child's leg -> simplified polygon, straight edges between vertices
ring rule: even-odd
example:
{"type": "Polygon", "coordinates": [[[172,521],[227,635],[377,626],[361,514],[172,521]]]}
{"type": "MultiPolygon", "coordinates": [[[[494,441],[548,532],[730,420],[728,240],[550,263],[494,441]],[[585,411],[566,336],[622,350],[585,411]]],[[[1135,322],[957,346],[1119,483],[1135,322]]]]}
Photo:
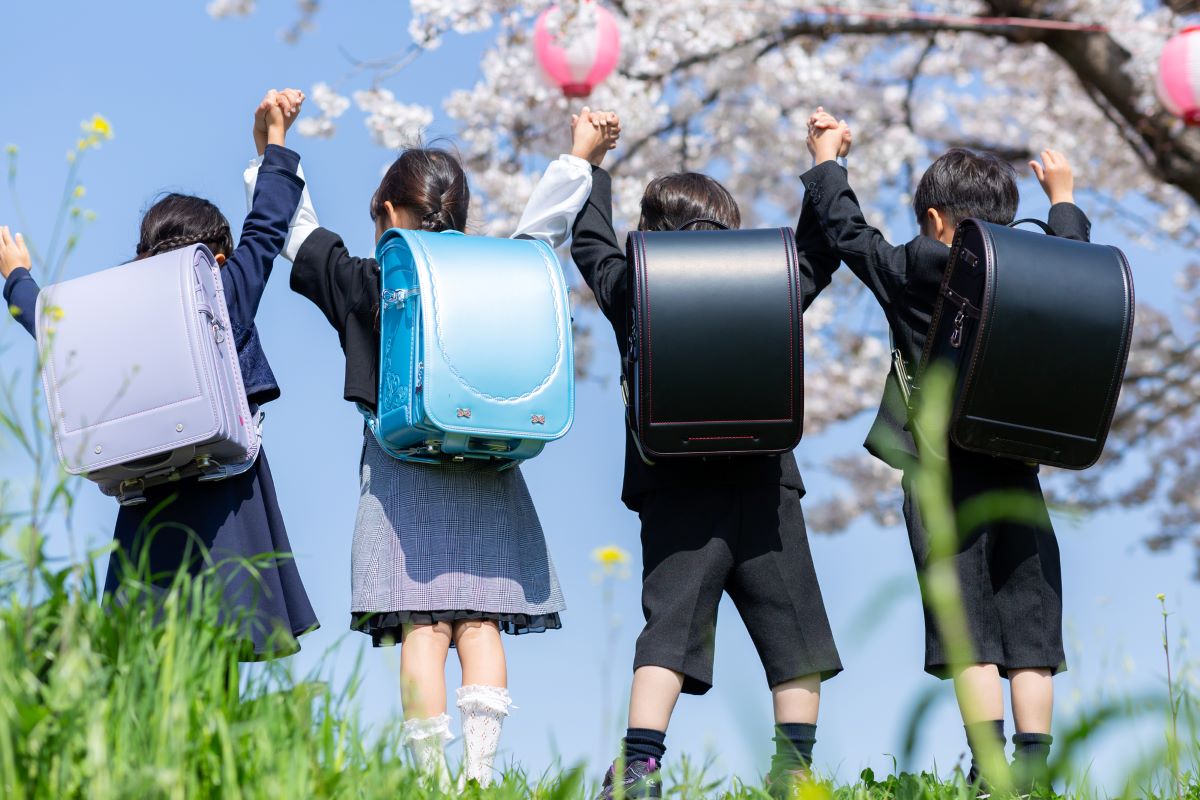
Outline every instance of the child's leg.
{"type": "Polygon", "coordinates": [[[735,553],[735,566],[727,588],[753,640],[772,690],[775,722],[774,739],[776,747],[770,779],[772,793],[786,794],[790,785],[807,776],[815,743],[821,680],[841,671],[841,664],[829,624],[809,546],[798,492],[776,486],[750,486],[739,488],[740,525],[735,553]]]}
{"type": "Polygon", "coordinates": [[[623,775],[610,770],[599,797],[606,800],[619,793],[628,798],[660,797],[659,765],[665,752],[666,730],[680,693],[703,694],[711,687],[717,610],[733,561],[728,536],[738,517],[732,489],[725,487],[660,489],[645,496],[640,514],[643,561],[642,605],[646,623],[636,645],[628,728],[618,763],[625,765],[623,775]]]}
{"type": "Polygon", "coordinates": [[[782,683],[772,688],[774,719],[777,724],[794,723],[806,723],[813,724],[817,723],[820,700],[820,686],[821,682],[819,674],[811,674],[806,676],[782,683]]]}
{"type": "Polygon", "coordinates": [[[1014,724],[1018,733],[1027,733],[1048,734],[1051,729],[1053,702],[1053,679],[1051,670],[1042,668],[1012,670],[1009,675],[1014,724]]]}
{"type": "Polygon", "coordinates": [[[462,681],[464,686],[483,685],[503,688],[507,686],[506,660],[498,623],[485,620],[462,620],[454,624],[453,631],[454,640],[462,667],[462,681]]]}
{"type": "Polygon", "coordinates": [[[431,625],[418,625],[406,626],[402,641],[400,672],[405,719],[427,719],[446,713],[446,698],[445,667],[451,641],[452,628],[448,623],[439,622],[431,625]]]}
{"type": "Polygon", "coordinates": [[[1004,714],[1002,681],[996,664],[976,664],[957,670],[953,677],[954,687],[963,723],[969,726],[977,723],[996,720],[1003,720],[1004,714]]]}
{"type": "Polygon", "coordinates": [[[464,760],[460,781],[476,780],[481,786],[489,786],[493,781],[494,763],[504,720],[512,704],[506,685],[507,681],[506,661],[498,625],[494,622],[469,620],[454,624],[454,638],[462,667],[463,685],[458,691],[458,702],[463,726],[464,760]]]}
{"type": "Polygon", "coordinates": [[[925,620],[925,671],[939,678],[952,678],[971,754],[970,781],[980,780],[984,765],[999,767],[1005,744],[1003,694],[998,664],[1003,661],[1004,651],[999,618],[996,612],[988,566],[988,538],[980,532],[960,541],[957,553],[950,557],[957,576],[971,653],[975,663],[964,666],[951,664],[936,615],[927,597],[924,577],[930,558],[930,541],[921,516],[919,501],[912,488],[910,476],[906,474],[903,481],[904,497],[903,513],[908,531],[914,561],[920,581],[925,620]]]}
{"type": "Polygon", "coordinates": [[[1037,784],[1047,782],[1050,749],[1053,740],[1050,734],[1053,705],[1053,672],[1049,668],[1012,669],[1009,674],[1013,713],[1016,732],[1013,737],[1014,749],[1013,767],[1018,789],[1022,791],[1031,791],[1037,784]]]}
{"type": "Polygon", "coordinates": [[[682,690],[684,679],[683,674],[658,666],[647,665],[635,669],[631,690],[628,722],[630,729],[646,729],[665,732],[668,726],[676,704],[682,690]]]}
{"type": "Polygon", "coordinates": [[[401,656],[401,679],[405,722],[402,738],[420,772],[432,778],[444,792],[450,789],[449,772],[445,761],[444,746],[451,738],[446,706],[445,666],[451,640],[451,626],[447,623],[406,626],[403,637],[401,656]]]}

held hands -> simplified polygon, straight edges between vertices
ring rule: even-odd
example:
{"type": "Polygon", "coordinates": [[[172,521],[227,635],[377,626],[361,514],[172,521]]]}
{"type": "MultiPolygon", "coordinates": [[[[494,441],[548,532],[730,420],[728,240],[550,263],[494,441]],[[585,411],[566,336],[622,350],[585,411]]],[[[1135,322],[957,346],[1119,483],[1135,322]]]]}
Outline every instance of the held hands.
{"type": "Polygon", "coordinates": [[[273,89],[268,91],[255,111],[253,131],[256,148],[259,155],[264,153],[267,144],[284,145],[287,131],[298,116],[305,96],[301,90],[289,88],[279,91],[273,89]]]}
{"type": "Polygon", "coordinates": [[[845,120],[839,121],[819,106],[808,120],[808,135],[806,143],[815,165],[848,155],[852,145],[852,132],[845,120]]]}
{"type": "Polygon", "coordinates": [[[1065,156],[1057,151],[1048,149],[1041,151],[1042,163],[1035,160],[1029,162],[1035,175],[1048,197],[1052,205],[1065,202],[1074,203],[1073,192],[1074,181],[1071,167],[1065,156]]]}
{"type": "Polygon", "coordinates": [[[586,106],[577,114],[572,116],[571,125],[573,140],[571,154],[587,161],[593,165],[599,167],[608,151],[615,148],[619,139],[621,129],[619,116],[615,112],[593,111],[586,106]]]}
{"type": "Polygon", "coordinates": [[[21,233],[11,234],[8,226],[0,226],[0,277],[7,279],[14,270],[21,267],[31,270],[31,257],[21,233]]]}

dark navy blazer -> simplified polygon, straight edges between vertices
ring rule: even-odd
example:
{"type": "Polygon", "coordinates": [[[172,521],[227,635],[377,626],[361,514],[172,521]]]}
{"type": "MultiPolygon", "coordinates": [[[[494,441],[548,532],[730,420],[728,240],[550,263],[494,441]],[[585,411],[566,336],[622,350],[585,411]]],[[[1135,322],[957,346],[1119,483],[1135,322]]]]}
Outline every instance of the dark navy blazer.
{"type": "MultiPolygon", "coordinates": [[[[288,148],[269,144],[265,151],[250,211],[245,218],[240,241],[221,271],[222,279],[248,400],[259,405],[280,397],[280,389],[263,350],[254,320],[276,257],[282,250],[290,222],[299,204],[304,183],[297,173],[300,156],[288,148]]],[[[6,280],[3,294],[12,314],[31,335],[35,335],[35,306],[40,287],[27,269],[17,268],[6,280]]]]}

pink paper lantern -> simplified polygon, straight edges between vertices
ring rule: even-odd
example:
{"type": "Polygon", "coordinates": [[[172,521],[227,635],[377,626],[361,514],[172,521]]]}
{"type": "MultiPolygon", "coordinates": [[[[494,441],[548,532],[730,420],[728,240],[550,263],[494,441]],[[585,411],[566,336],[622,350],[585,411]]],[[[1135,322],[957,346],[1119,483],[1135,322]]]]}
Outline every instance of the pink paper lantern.
{"type": "Polygon", "coordinates": [[[573,98],[587,97],[595,87],[605,80],[617,65],[620,52],[620,38],[616,20],[612,14],[593,0],[582,0],[575,18],[563,19],[564,12],[557,6],[553,6],[541,14],[536,23],[534,34],[535,55],[546,77],[562,89],[565,96],[573,98]]]}
{"type": "Polygon", "coordinates": [[[1181,118],[1189,125],[1200,125],[1200,26],[1191,26],[1185,28],[1166,43],[1160,58],[1157,80],[1157,90],[1160,100],[1169,112],[1181,118]]]}

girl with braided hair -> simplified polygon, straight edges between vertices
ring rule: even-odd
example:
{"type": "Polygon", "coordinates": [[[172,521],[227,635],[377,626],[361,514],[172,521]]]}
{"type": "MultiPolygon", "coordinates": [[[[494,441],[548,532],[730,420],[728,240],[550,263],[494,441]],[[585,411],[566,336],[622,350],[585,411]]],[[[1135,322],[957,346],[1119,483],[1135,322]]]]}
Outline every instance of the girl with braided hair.
{"type": "MultiPolygon", "coordinates": [[[[220,597],[221,613],[241,626],[245,661],[290,654],[300,647],[295,637],[319,626],[295,565],[265,452],[261,450],[253,468],[241,475],[214,482],[184,481],[147,490],[145,504],[120,507],[114,537],[116,547],[108,566],[105,594],[118,602],[129,597],[126,580],[150,583],[155,594],[170,583],[180,570],[204,574],[220,597]]],[[[262,158],[258,187],[236,248],[228,221],[216,206],[203,198],[179,194],[165,194],[144,213],[136,254],[139,259],[198,243],[208,246],[222,268],[222,279],[247,397],[252,413],[281,394],[263,350],[254,320],[274,260],[284,245],[288,224],[300,202],[304,182],[297,173],[300,156],[284,146],[286,133],[305,99],[299,90],[269,91],[255,112],[254,138],[262,158]]],[[[14,316],[33,336],[35,302],[40,289],[30,273],[30,262],[24,248],[5,248],[0,241],[0,271],[5,279],[4,296],[14,316]]]]}
{"type": "MultiPolygon", "coordinates": [[[[513,635],[558,629],[565,605],[539,520],[519,467],[500,472],[485,462],[422,464],[397,460],[382,451],[371,432],[364,431],[359,505],[353,538],[351,628],[371,636],[375,646],[401,644],[401,695],[405,716],[404,739],[418,768],[443,788],[451,786],[443,747],[450,737],[445,670],[450,648],[456,648],[462,667],[462,685],[457,694],[465,747],[459,786],[471,780],[490,785],[503,722],[511,705],[501,633],[513,635]]],[[[337,332],[346,357],[344,399],[374,409],[378,392],[380,269],[375,259],[351,257],[339,235],[318,226],[312,208],[303,204],[284,255],[294,259],[291,288],[314,302],[337,332]]],[[[388,169],[370,203],[376,240],[392,227],[437,232],[467,228],[470,190],[458,158],[441,148],[406,149],[388,169]]],[[[590,192],[592,167],[620,134],[615,119],[585,111],[574,127],[572,153],[554,160],[534,189],[514,236],[539,239],[555,247],[565,244],[571,224],[590,192]]]]}

